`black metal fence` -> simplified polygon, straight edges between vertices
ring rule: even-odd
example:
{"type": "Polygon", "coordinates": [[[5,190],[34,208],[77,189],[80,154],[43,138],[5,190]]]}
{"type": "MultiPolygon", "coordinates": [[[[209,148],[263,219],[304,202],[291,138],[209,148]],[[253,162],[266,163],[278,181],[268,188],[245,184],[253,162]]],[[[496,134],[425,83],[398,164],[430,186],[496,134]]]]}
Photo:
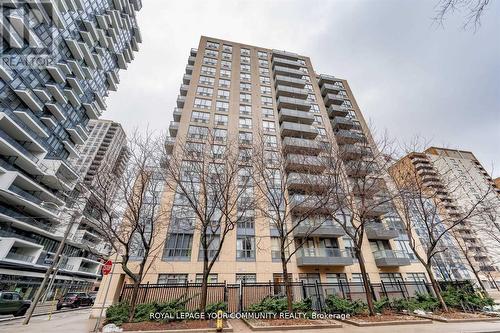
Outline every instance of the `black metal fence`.
{"type": "MultiPolygon", "coordinates": [[[[250,305],[257,303],[270,296],[285,296],[285,283],[266,282],[268,283],[244,283],[238,284],[212,283],[208,284],[208,293],[207,304],[219,302],[226,302],[229,312],[246,311],[250,305]]],[[[326,309],[326,299],[332,295],[351,300],[360,300],[366,302],[366,295],[363,283],[340,282],[334,283],[324,283],[290,282],[292,297],[294,301],[300,301],[307,298],[311,299],[314,310],[321,311],[326,309]]],[[[138,303],[159,302],[167,302],[183,297],[188,300],[186,307],[189,311],[196,311],[199,305],[201,290],[201,283],[167,284],[148,284],[139,285],[138,303]]],[[[429,283],[419,282],[397,281],[393,282],[370,283],[370,293],[376,301],[383,298],[394,299],[407,299],[418,294],[427,294],[434,295],[432,287],[429,283]]],[[[133,290],[133,284],[125,284],[122,290],[120,301],[131,301],[133,290]]]]}

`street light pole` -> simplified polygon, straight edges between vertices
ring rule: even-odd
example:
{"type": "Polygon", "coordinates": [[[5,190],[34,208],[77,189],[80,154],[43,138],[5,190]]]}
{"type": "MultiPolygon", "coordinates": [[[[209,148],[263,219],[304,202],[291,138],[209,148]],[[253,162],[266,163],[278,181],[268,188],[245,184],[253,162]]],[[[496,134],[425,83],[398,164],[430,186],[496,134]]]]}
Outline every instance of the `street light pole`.
{"type": "Polygon", "coordinates": [[[23,322],[23,325],[28,325],[30,320],[37,305],[41,297],[45,287],[49,279],[51,274],[54,270],[55,266],[59,264],[60,257],[64,248],[65,244],[75,220],[82,214],[79,210],[74,210],[74,211],[67,226],[62,239],[55,254],[54,260],[46,272],[40,286],[37,291],[35,295],[32,303],[30,307],[27,312],[26,316],[23,322]]]}

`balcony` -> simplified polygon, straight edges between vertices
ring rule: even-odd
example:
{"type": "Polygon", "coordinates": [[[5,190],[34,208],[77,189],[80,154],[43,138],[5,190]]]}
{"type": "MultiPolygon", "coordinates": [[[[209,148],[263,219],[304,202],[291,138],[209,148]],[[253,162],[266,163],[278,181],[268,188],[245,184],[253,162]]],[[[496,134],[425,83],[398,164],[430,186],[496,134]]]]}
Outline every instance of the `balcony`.
{"type": "Polygon", "coordinates": [[[276,87],[276,93],[278,97],[281,96],[298,98],[303,100],[307,99],[308,95],[308,91],[305,89],[288,86],[278,84],[276,87]]]}
{"type": "Polygon", "coordinates": [[[346,90],[341,86],[333,84],[326,83],[321,86],[321,92],[322,96],[324,96],[330,93],[334,94],[338,94],[341,91],[346,90]]]}
{"type": "MultiPolygon", "coordinates": [[[[11,222],[16,224],[16,227],[33,232],[38,233],[49,235],[54,235],[57,231],[57,227],[54,222],[47,219],[41,218],[35,218],[26,214],[21,211],[11,209],[6,207],[0,206],[0,219],[5,222],[11,222]]],[[[2,233],[0,232],[0,235],[3,236],[9,237],[12,236],[6,233],[8,232],[2,233]]]]}
{"type": "Polygon", "coordinates": [[[188,64],[190,65],[194,65],[195,63],[195,59],[197,59],[193,56],[189,56],[188,60],[188,64]]]}
{"type": "Polygon", "coordinates": [[[177,107],[179,108],[183,108],[186,100],[186,96],[183,96],[179,95],[177,99],[177,107]]]}
{"type": "Polygon", "coordinates": [[[173,150],[175,143],[175,138],[171,137],[168,137],[167,136],[165,146],[166,144],[166,150],[168,154],[170,154],[174,151],[173,150]]]}
{"type": "Polygon", "coordinates": [[[291,68],[298,69],[302,67],[302,66],[297,60],[293,60],[280,57],[276,56],[273,56],[272,59],[273,64],[280,66],[290,67],[291,68]]]}
{"type": "Polygon", "coordinates": [[[311,107],[311,103],[308,101],[296,98],[280,96],[277,99],[277,103],[278,109],[285,108],[294,109],[298,110],[309,111],[311,107]]]}
{"type": "Polygon", "coordinates": [[[40,112],[43,110],[43,106],[40,102],[38,98],[34,95],[32,91],[28,90],[23,90],[17,89],[13,91],[18,95],[18,96],[24,103],[26,105],[33,111],[36,112],[40,112]]]}
{"type": "Polygon", "coordinates": [[[332,237],[336,238],[341,237],[345,235],[345,231],[342,227],[338,225],[328,224],[324,223],[324,224],[318,227],[313,225],[308,225],[303,222],[293,230],[294,237],[332,237]]]}
{"type": "Polygon", "coordinates": [[[357,125],[356,124],[353,120],[349,118],[336,116],[331,121],[332,127],[336,130],[340,129],[349,130],[355,127],[357,125]]]}
{"type": "Polygon", "coordinates": [[[186,96],[189,88],[189,85],[183,84],[180,87],[180,95],[182,96],[186,96]]]}
{"type": "Polygon", "coordinates": [[[306,74],[300,70],[282,66],[274,66],[273,69],[275,75],[283,75],[295,78],[301,79],[306,74]]]}
{"type": "Polygon", "coordinates": [[[192,77],[192,75],[186,74],[184,74],[183,77],[183,84],[189,85],[191,81],[192,77]]]}
{"type": "Polygon", "coordinates": [[[293,122],[311,125],[314,121],[315,119],[313,114],[308,112],[301,111],[290,109],[289,109],[284,108],[279,110],[279,118],[280,122],[286,121],[289,122],[293,122]]]}
{"type": "Polygon", "coordinates": [[[377,251],[373,252],[373,253],[377,267],[391,267],[406,266],[411,264],[410,260],[407,254],[401,251],[386,250],[377,251]]]}
{"type": "Polygon", "coordinates": [[[352,160],[357,160],[363,157],[371,154],[371,149],[365,146],[362,146],[347,144],[339,147],[339,152],[342,159],[347,161],[352,160]]]}
{"type": "Polygon", "coordinates": [[[300,171],[317,172],[321,172],[326,168],[326,164],[323,158],[315,156],[308,155],[292,154],[288,154],[286,158],[286,169],[289,171],[300,171]]]}
{"type": "Polygon", "coordinates": [[[173,114],[173,118],[175,122],[180,122],[180,121],[182,114],[182,108],[174,108],[173,114]]]}
{"type": "Polygon", "coordinates": [[[352,144],[356,143],[365,142],[365,138],[363,134],[346,130],[339,130],[334,133],[336,140],[339,144],[352,144]]]}
{"type": "Polygon", "coordinates": [[[327,177],[320,175],[297,173],[293,172],[288,175],[287,182],[288,189],[293,190],[303,190],[311,192],[323,192],[325,188],[329,187],[329,180],[327,177]]]}
{"type": "Polygon", "coordinates": [[[324,102],[327,107],[328,107],[331,105],[342,105],[345,99],[343,95],[337,94],[327,93],[324,97],[324,102]]]}
{"type": "Polygon", "coordinates": [[[349,253],[343,250],[332,248],[301,248],[297,253],[297,266],[348,266],[353,264],[353,258],[349,254],[349,253]]]}
{"type": "Polygon", "coordinates": [[[375,168],[373,164],[362,161],[348,161],[344,163],[344,164],[347,175],[351,177],[363,177],[369,174],[374,171],[375,171],[375,168]]]}
{"type": "Polygon", "coordinates": [[[196,57],[198,50],[195,48],[191,48],[190,52],[190,56],[195,57],[196,57]]]}
{"type": "Polygon", "coordinates": [[[43,249],[43,246],[32,242],[15,237],[0,237],[0,260],[4,260],[18,262],[26,264],[35,264],[43,249]]]}
{"type": "Polygon", "coordinates": [[[350,178],[351,188],[352,194],[357,195],[355,196],[371,197],[375,194],[385,189],[386,189],[385,183],[382,178],[370,178],[350,178]]]}
{"type": "Polygon", "coordinates": [[[329,117],[332,118],[337,116],[344,117],[348,115],[349,113],[349,109],[343,106],[333,104],[329,106],[327,110],[329,117]]]}
{"type": "Polygon", "coordinates": [[[287,76],[279,75],[275,75],[275,79],[276,85],[284,85],[296,87],[300,88],[304,88],[307,82],[303,79],[299,79],[287,76]]]}
{"type": "Polygon", "coordinates": [[[280,127],[281,129],[281,135],[285,137],[286,136],[297,137],[309,139],[314,139],[318,134],[318,130],[314,126],[306,124],[302,124],[289,122],[283,122],[280,127]]]}
{"type": "Polygon", "coordinates": [[[288,59],[296,61],[299,59],[299,55],[295,53],[279,50],[272,50],[272,62],[277,57],[288,59]]]}
{"type": "MultiPolygon", "coordinates": [[[[373,223],[368,223],[365,227],[365,232],[369,240],[388,240],[396,238],[400,235],[397,230],[379,222],[375,222],[373,223]]],[[[373,208],[373,210],[378,210],[386,212],[388,211],[388,205],[380,205],[373,208]]]]}
{"type": "Polygon", "coordinates": [[[321,148],[319,142],[312,140],[290,137],[285,137],[282,141],[282,145],[285,153],[298,153],[306,155],[316,155],[320,153],[322,149],[321,148]]]}
{"type": "Polygon", "coordinates": [[[171,137],[176,137],[178,132],[179,126],[179,122],[171,121],[169,127],[169,132],[171,137]]]}
{"type": "Polygon", "coordinates": [[[194,69],[193,65],[188,64],[185,69],[185,73],[191,75],[192,75],[193,71],[193,67],[194,69]]]}
{"type": "Polygon", "coordinates": [[[330,84],[341,83],[342,85],[342,80],[332,75],[322,74],[321,75],[320,73],[318,82],[319,86],[321,86],[325,84],[330,84]]]}
{"type": "Polygon", "coordinates": [[[331,205],[327,205],[323,204],[325,197],[314,195],[293,194],[289,196],[289,204],[291,212],[295,213],[308,212],[315,214],[328,214],[333,212],[336,208],[331,205]]]}
{"type": "Polygon", "coordinates": [[[74,143],[78,145],[82,145],[85,143],[85,139],[81,136],[80,132],[75,128],[67,128],[66,130],[69,134],[71,139],[74,143]]]}

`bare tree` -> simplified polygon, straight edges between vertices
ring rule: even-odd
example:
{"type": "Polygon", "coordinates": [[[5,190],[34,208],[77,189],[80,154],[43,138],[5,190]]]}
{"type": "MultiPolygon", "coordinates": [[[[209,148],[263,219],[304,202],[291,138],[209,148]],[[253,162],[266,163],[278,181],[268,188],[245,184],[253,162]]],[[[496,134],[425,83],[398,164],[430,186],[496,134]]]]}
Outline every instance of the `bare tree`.
{"type": "Polygon", "coordinates": [[[177,229],[198,231],[200,238],[200,246],[203,263],[202,282],[199,309],[204,312],[207,304],[208,284],[209,275],[223,248],[226,238],[237,225],[253,219],[254,200],[252,194],[252,169],[247,156],[239,152],[236,142],[228,139],[216,130],[212,131],[206,130],[188,138],[189,142],[178,141],[172,151],[166,151],[164,162],[164,173],[167,186],[175,193],[170,232],[177,229]]]}
{"type": "Polygon", "coordinates": [[[452,14],[457,11],[465,11],[465,21],[463,25],[465,29],[473,25],[474,32],[480,27],[481,23],[481,19],[486,10],[490,4],[490,0],[439,0],[436,6],[436,14],[434,20],[442,26],[446,18],[446,17],[452,14]]]}
{"type": "Polygon", "coordinates": [[[277,143],[266,138],[266,135],[261,135],[255,142],[252,155],[253,174],[257,191],[257,208],[259,215],[269,221],[271,229],[279,244],[279,259],[281,263],[283,279],[287,301],[288,311],[292,312],[292,294],[288,270],[288,265],[293,257],[302,250],[305,243],[320,227],[330,220],[330,216],[336,208],[333,201],[332,188],[327,186],[334,184],[337,177],[337,173],[327,173],[327,164],[324,157],[318,156],[320,149],[320,141],[309,141],[313,146],[304,148],[296,147],[291,150],[294,145],[292,141],[296,139],[298,147],[302,139],[289,137],[287,147],[283,146],[283,152],[278,151],[277,143]]]}
{"type": "Polygon", "coordinates": [[[435,294],[438,299],[443,310],[448,312],[448,308],[441,295],[440,288],[432,268],[436,258],[439,254],[447,251],[449,246],[457,246],[469,264],[480,285],[484,289],[477,269],[470,259],[468,248],[462,236],[458,236],[460,227],[466,226],[473,219],[483,214],[483,208],[487,201],[489,191],[483,193],[468,207],[457,209],[448,193],[453,192],[454,182],[448,177],[440,177],[433,169],[429,161],[415,167],[410,158],[419,158],[425,161],[425,154],[410,153],[408,158],[398,161],[397,166],[390,167],[390,172],[395,181],[398,207],[403,218],[404,226],[409,240],[409,244],[416,257],[425,268],[430,279],[435,294]],[[450,239],[454,239],[454,243],[447,243],[450,239]]]}
{"type": "MultiPolygon", "coordinates": [[[[366,267],[366,261],[362,249],[367,238],[366,230],[370,228],[389,228],[394,227],[382,222],[382,215],[389,213],[394,213],[393,201],[395,196],[391,194],[387,187],[387,167],[392,163],[393,147],[392,141],[384,134],[376,141],[360,133],[352,133],[350,137],[337,139],[339,146],[330,146],[326,153],[326,159],[329,163],[329,169],[339,176],[328,187],[335,189],[334,200],[338,210],[331,213],[331,218],[341,226],[352,242],[361,273],[369,314],[375,314],[372,292],[366,267]]],[[[392,256],[395,252],[385,249],[379,249],[380,256],[392,256]]]]}
{"type": "Polygon", "coordinates": [[[89,198],[90,204],[86,212],[92,219],[96,227],[110,245],[114,253],[120,257],[121,268],[132,281],[134,286],[131,301],[130,321],[133,318],[140,284],[151,265],[162,243],[157,241],[166,214],[161,205],[161,199],[163,192],[164,180],[160,167],[161,147],[158,137],[148,132],[142,134],[135,132],[128,140],[129,158],[122,177],[117,179],[105,174],[98,174],[89,198]]]}

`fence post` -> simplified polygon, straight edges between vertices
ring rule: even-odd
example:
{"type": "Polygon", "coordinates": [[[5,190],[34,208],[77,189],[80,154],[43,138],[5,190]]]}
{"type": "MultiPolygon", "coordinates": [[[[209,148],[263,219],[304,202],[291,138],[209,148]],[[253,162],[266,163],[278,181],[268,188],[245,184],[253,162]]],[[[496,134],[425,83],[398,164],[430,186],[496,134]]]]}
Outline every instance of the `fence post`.
{"type": "Polygon", "coordinates": [[[339,278],[338,283],[339,287],[342,293],[342,295],[344,299],[346,298],[344,289],[342,284],[342,280],[340,279],[339,278]]]}
{"type": "MultiPolygon", "coordinates": [[[[146,298],[149,288],[149,280],[146,285],[146,288],[144,293],[143,300],[142,302],[145,303],[146,298]]],[[[140,289],[140,286],[139,287],[140,289]]]]}
{"type": "Polygon", "coordinates": [[[243,296],[244,292],[243,289],[244,281],[241,281],[240,279],[239,290],[239,312],[242,312],[243,310],[243,296]]]}
{"type": "Polygon", "coordinates": [[[224,287],[223,296],[223,300],[227,307],[229,306],[228,301],[228,293],[227,284],[225,280],[224,282],[224,287]]]}
{"type": "Polygon", "coordinates": [[[381,281],[381,287],[382,291],[386,298],[389,298],[388,295],[387,291],[385,287],[384,281],[381,281]]]}
{"type": "Polygon", "coordinates": [[[301,285],[302,295],[302,299],[305,299],[307,296],[306,297],[307,293],[307,292],[304,285],[304,281],[302,280],[300,281],[301,285]]]}

